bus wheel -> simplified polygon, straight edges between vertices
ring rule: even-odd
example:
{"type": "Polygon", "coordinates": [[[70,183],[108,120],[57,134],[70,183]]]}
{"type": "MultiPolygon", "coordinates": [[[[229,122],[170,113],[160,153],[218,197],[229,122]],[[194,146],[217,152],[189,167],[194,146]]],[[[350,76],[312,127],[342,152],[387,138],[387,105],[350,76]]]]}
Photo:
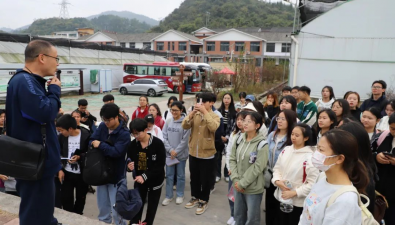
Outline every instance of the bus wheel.
{"type": "Polygon", "coordinates": [[[156,93],[154,89],[150,89],[147,91],[147,95],[150,97],[155,97],[156,95],[156,93]]]}
{"type": "Polygon", "coordinates": [[[123,95],[126,95],[128,93],[126,87],[125,89],[124,87],[120,89],[120,93],[123,95]]]}
{"type": "Polygon", "coordinates": [[[173,89],[174,94],[175,93],[179,93],[179,87],[178,86],[174,86],[173,89]]]}

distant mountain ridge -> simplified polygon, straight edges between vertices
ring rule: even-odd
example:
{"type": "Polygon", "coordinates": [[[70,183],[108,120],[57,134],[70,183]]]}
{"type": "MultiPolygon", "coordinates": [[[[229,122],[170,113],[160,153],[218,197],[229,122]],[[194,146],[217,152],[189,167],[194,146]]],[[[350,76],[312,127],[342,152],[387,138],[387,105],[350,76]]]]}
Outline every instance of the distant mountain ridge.
{"type": "Polygon", "coordinates": [[[124,18],[131,19],[135,19],[141,22],[144,22],[151,26],[155,26],[159,25],[159,21],[156,20],[143,15],[134,13],[129,11],[106,11],[99,14],[86,17],[87,19],[91,20],[100,16],[101,15],[113,15],[118,16],[124,18]]]}

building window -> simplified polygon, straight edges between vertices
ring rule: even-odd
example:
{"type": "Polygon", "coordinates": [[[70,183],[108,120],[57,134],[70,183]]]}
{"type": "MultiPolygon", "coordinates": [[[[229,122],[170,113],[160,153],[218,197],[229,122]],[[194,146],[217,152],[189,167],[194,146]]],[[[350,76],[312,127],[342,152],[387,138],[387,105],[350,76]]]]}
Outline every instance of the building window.
{"type": "Polygon", "coordinates": [[[121,47],[125,48],[126,47],[126,43],[122,42],[120,44],[121,47]]]}
{"type": "Polygon", "coordinates": [[[156,50],[159,51],[163,51],[164,49],[164,42],[157,42],[156,45],[156,50]]]}
{"type": "Polygon", "coordinates": [[[229,51],[229,42],[221,42],[220,45],[220,51],[229,51]]]}
{"type": "Polygon", "coordinates": [[[281,52],[290,52],[291,44],[292,43],[282,43],[282,47],[281,52]]]}
{"type": "Polygon", "coordinates": [[[275,52],[275,43],[267,43],[266,46],[266,52],[275,52]]]}
{"type": "Polygon", "coordinates": [[[175,49],[175,42],[172,42],[172,51],[176,50],[175,49]]]}
{"type": "Polygon", "coordinates": [[[212,58],[211,57],[210,62],[224,62],[223,58],[212,58]]]}
{"type": "Polygon", "coordinates": [[[178,45],[178,50],[181,51],[186,51],[187,49],[187,47],[186,42],[179,42],[178,45]]]}
{"type": "Polygon", "coordinates": [[[151,50],[151,42],[143,42],[143,49],[146,50],[151,50]]]}
{"type": "Polygon", "coordinates": [[[207,48],[206,51],[215,51],[215,42],[207,42],[206,46],[207,44],[207,48]]]}
{"type": "Polygon", "coordinates": [[[113,45],[113,42],[106,42],[106,45],[113,45]]]}
{"type": "Polygon", "coordinates": [[[130,42],[130,44],[129,42],[130,48],[135,48],[135,42],[130,42]]]}
{"type": "Polygon", "coordinates": [[[250,45],[250,51],[253,52],[260,52],[260,42],[251,42],[250,45]]]}
{"type": "Polygon", "coordinates": [[[243,42],[236,42],[235,45],[235,51],[240,52],[240,51],[244,51],[244,47],[245,43],[243,42]]]}

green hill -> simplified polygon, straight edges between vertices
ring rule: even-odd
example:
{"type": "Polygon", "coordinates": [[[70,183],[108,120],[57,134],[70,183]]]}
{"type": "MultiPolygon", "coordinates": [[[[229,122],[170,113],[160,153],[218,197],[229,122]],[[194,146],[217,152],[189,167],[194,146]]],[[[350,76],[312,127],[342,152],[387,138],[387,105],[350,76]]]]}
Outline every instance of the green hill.
{"type": "Polygon", "coordinates": [[[198,29],[206,25],[206,12],[210,13],[207,27],[212,28],[223,28],[246,27],[291,27],[293,23],[294,9],[291,5],[285,5],[280,2],[276,3],[267,3],[261,0],[185,0],[182,4],[163,20],[160,22],[159,26],[154,27],[150,30],[153,32],[163,32],[169,29],[176,29],[188,33],[198,29]]]}
{"type": "Polygon", "coordinates": [[[122,18],[118,16],[110,15],[103,15],[93,19],[89,20],[85,18],[79,18],[63,19],[57,18],[41,19],[34,21],[32,25],[28,29],[19,31],[21,33],[30,33],[33,35],[48,35],[53,32],[62,31],[72,31],[78,28],[89,27],[93,28],[96,30],[107,30],[116,32],[121,33],[141,33],[145,32],[152,27],[144,22],[142,23],[135,19],[122,18]]]}

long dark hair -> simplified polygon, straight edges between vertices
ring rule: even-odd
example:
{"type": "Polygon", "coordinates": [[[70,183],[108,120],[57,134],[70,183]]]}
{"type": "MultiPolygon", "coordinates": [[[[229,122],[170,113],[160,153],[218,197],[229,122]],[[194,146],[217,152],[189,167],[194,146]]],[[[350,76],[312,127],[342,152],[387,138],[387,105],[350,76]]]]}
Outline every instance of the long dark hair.
{"type": "Polygon", "coordinates": [[[377,173],[377,168],[374,159],[372,155],[371,145],[368,133],[362,125],[361,123],[353,121],[346,123],[339,127],[339,129],[347,131],[353,135],[356,139],[358,143],[358,156],[359,158],[363,163],[366,167],[370,177],[371,177],[377,173]]]}
{"type": "Polygon", "coordinates": [[[264,125],[266,118],[265,111],[263,105],[260,101],[253,101],[252,103],[255,108],[257,111],[262,117],[262,122],[264,126],[265,124],[264,125]]]}
{"type": "Polygon", "coordinates": [[[299,123],[293,128],[299,127],[302,132],[303,137],[306,138],[307,136],[308,140],[305,141],[304,145],[307,146],[314,146],[316,145],[316,141],[313,137],[313,132],[310,126],[304,123],[299,123]]]}
{"type": "Polygon", "coordinates": [[[369,183],[369,179],[368,177],[367,170],[363,163],[358,156],[358,143],[356,138],[352,134],[347,131],[340,129],[334,129],[327,132],[323,135],[327,140],[329,144],[335,155],[344,155],[345,159],[342,166],[343,169],[347,174],[349,178],[360,193],[365,193],[365,189],[369,183]]]}
{"type": "Polygon", "coordinates": [[[231,99],[231,100],[228,111],[228,118],[231,119],[229,118],[235,119],[236,117],[237,112],[235,108],[234,101],[232,94],[228,93],[225,93],[222,98],[221,105],[218,111],[222,113],[223,115],[225,111],[225,104],[223,102],[223,98],[227,95],[229,95],[231,99]]]}
{"type": "Polygon", "coordinates": [[[261,127],[264,125],[263,120],[263,119],[260,113],[252,111],[253,112],[247,112],[246,116],[250,115],[252,122],[253,120],[255,124],[259,124],[261,126],[255,131],[258,133],[261,127]]]}
{"type": "Polygon", "coordinates": [[[170,103],[173,99],[173,103],[174,101],[178,101],[178,100],[176,96],[170,96],[168,100],[167,105],[168,107],[172,107],[170,105],[170,103]]]}
{"type": "MultiPolygon", "coordinates": [[[[283,96],[279,102],[279,105],[281,105],[281,102],[284,100],[289,103],[291,104],[291,110],[295,112],[296,112],[297,103],[295,98],[291,95],[286,95],[288,96],[283,96]]],[[[270,134],[276,128],[277,124],[277,122],[275,118],[278,117],[279,113],[282,113],[280,112],[278,113],[277,113],[275,117],[270,119],[272,119],[271,127],[270,125],[268,133],[270,134]]]]}
{"type": "MultiPolygon", "coordinates": [[[[270,96],[272,96],[274,100],[273,103],[273,107],[277,107],[279,106],[278,97],[277,93],[272,91],[267,94],[267,98],[270,96]]],[[[264,107],[265,107],[269,106],[267,104],[267,100],[264,105],[264,107]]]]}
{"type": "Polygon", "coordinates": [[[351,112],[349,104],[345,99],[338,99],[333,102],[332,107],[333,109],[333,105],[337,102],[338,102],[339,106],[342,107],[342,115],[340,120],[338,122],[337,120],[336,127],[343,119],[351,116],[351,112]]]}
{"type": "Polygon", "coordinates": [[[330,94],[330,98],[329,96],[330,100],[333,99],[335,99],[335,97],[333,89],[331,86],[324,86],[322,90],[322,93],[325,88],[329,90],[330,94]]]}
{"type": "Polygon", "coordinates": [[[154,103],[150,105],[149,104],[148,110],[151,106],[154,107],[157,111],[157,116],[162,116],[161,113],[159,106],[155,103],[154,103]]]}
{"type": "MultiPolygon", "coordinates": [[[[286,109],[281,112],[280,112],[276,118],[282,113],[284,113],[286,120],[288,124],[287,131],[287,137],[286,142],[280,147],[282,148],[286,146],[292,145],[291,137],[292,131],[297,122],[297,115],[294,111],[286,109]]],[[[277,129],[274,134],[273,137],[274,139],[280,131],[281,130],[277,129]]]]}
{"type": "Polygon", "coordinates": [[[333,122],[330,126],[329,130],[334,129],[335,125],[336,127],[337,121],[337,117],[335,113],[336,112],[334,112],[330,109],[324,109],[320,111],[317,115],[317,136],[321,130],[320,126],[319,128],[318,120],[320,115],[325,112],[328,116],[331,122],[332,120],[333,122]]]}
{"type": "Polygon", "coordinates": [[[247,111],[242,111],[238,113],[237,112],[235,123],[235,128],[233,132],[233,134],[237,134],[240,130],[240,128],[238,128],[237,123],[237,118],[241,117],[242,119],[246,119],[245,118],[248,113],[247,111]]]}

